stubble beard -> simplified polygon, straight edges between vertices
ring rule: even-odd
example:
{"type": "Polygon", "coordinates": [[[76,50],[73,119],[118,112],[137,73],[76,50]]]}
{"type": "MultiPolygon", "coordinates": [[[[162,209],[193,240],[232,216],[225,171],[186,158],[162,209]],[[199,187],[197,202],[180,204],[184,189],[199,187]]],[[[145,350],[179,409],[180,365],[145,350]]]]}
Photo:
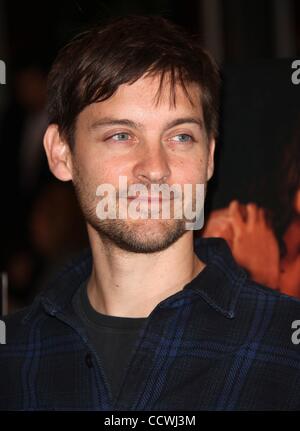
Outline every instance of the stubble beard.
{"type": "Polygon", "coordinates": [[[123,250],[134,253],[156,253],[164,250],[168,248],[183,236],[187,232],[184,219],[140,219],[136,220],[128,219],[99,219],[96,214],[96,208],[97,202],[96,195],[90,192],[97,189],[91,184],[87,184],[83,179],[79,170],[76,167],[73,172],[73,183],[76,195],[85,220],[97,233],[102,242],[109,246],[116,246],[123,250]]]}

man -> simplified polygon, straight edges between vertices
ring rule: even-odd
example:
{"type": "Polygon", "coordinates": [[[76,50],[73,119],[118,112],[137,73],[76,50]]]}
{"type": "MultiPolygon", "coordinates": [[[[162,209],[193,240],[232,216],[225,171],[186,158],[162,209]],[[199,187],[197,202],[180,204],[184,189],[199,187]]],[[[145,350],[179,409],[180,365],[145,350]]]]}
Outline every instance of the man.
{"type": "MultiPolygon", "coordinates": [[[[194,247],[193,228],[187,228],[189,216],[175,217],[175,203],[180,194],[156,196],[151,186],[193,185],[193,193],[179,204],[186,209],[189,203],[198,206],[200,196],[195,191],[196,185],[205,185],[213,173],[213,161],[217,128],[219,74],[214,63],[194,39],[163,18],[131,16],[117,19],[102,28],[97,28],[80,36],[61,51],[50,72],[48,99],[49,125],[43,141],[50,169],[59,180],[73,182],[86,222],[91,248],[75,262],[67,266],[29,308],[7,318],[7,346],[1,346],[0,363],[1,376],[0,403],[2,409],[45,410],[216,410],[299,409],[300,354],[292,323],[300,318],[300,302],[251,281],[233,259],[226,242],[218,238],[198,239],[194,247]],[[144,203],[156,206],[156,215],[161,216],[166,204],[174,204],[170,218],[152,217],[144,203]],[[136,195],[125,194],[135,183],[141,187],[136,195]],[[128,180],[125,189],[120,187],[120,178],[128,180]],[[119,217],[120,211],[128,210],[128,217],[119,217]],[[102,185],[107,185],[107,193],[102,193],[102,185]],[[140,210],[140,218],[132,209],[140,210]]],[[[203,201],[197,211],[196,219],[203,209],[203,201]]]]}

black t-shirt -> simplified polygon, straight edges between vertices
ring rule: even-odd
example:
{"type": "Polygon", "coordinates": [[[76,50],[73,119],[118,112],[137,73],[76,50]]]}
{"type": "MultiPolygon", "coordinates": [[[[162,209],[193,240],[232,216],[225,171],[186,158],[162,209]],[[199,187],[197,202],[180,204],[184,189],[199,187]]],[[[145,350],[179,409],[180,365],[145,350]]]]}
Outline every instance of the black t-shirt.
{"type": "Polygon", "coordinates": [[[96,311],[90,303],[87,293],[86,283],[83,283],[76,293],[73,299],[73,304],[76,314],[80,317],[84,324],[87,334],[97,353],[112,393],[113,398],[116,397],[122,383],[125,369],[129,362],[140,330],[147,318],[139,318],[117,317],[103,314],[96,311]]]}

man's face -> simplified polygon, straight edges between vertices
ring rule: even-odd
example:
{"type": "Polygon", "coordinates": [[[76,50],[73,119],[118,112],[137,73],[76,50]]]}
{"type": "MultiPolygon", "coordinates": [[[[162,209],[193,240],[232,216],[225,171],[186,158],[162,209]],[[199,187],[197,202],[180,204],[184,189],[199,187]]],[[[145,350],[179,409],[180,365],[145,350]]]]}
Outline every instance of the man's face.
{"type": "MultiPolygon", "coordinates": [[[[89,228],[97,232],[104,241],[109,241],[121,248],[132,252],[149,253],[164,250],[186,233],[185,218],[177,219],[172,216],[168,219],[134,219],[130,217],[126,219],[99,219],[95,211],[100,198],[96,195],[97,187],[102,184],[112,184],[117,191],[117,207],[119,207],[118,198],[119,176],[126,176],[128,187],[133,184],[144,184],[150,192],[151,184],[181,184],[192,184],[194,190],[196,184],[206,184],[213,171],[214,140],[209,142],[205,130],[198,86],[190,84],[187,88],[193,101],[192,105],[180,85],[176,85],[176,108],[170,101],[170,85],[165,83],[158,104],[155,98],[159,83],[159,77],[144,77],[130,85],[121,85],[113,96],[107,100],[89,105],[77,117],[75,132],[75,147],[72,154],[72,177],[77,195],[89,228]]],[[[129,206],[130,200],[120,199],[121,205],[129,206]]],[[[167,202],[159,202],[160,208],[167,202]]]]}

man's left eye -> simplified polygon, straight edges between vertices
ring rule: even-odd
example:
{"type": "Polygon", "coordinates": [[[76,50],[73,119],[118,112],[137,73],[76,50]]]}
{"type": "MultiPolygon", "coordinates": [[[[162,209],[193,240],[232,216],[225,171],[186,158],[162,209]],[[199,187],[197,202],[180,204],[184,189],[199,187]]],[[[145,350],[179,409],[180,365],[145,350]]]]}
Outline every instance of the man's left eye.
{"type": "Polygon", "coordinates": [[[192,136],[191,136],[187,134],[179,134],[175,136],[171,139],[181,143],[192,142],[193,140],[192,136]]]}
{"type": "Polygon", "coordinates": [[[129,134],[124,132],[119,132],[121,133],[114,134],[112,137],[112,139],[119,141],[124,141],[128,140],[130,135],[129,134]],[[118,139],[115,138],[118,137],[118,139]]]}

